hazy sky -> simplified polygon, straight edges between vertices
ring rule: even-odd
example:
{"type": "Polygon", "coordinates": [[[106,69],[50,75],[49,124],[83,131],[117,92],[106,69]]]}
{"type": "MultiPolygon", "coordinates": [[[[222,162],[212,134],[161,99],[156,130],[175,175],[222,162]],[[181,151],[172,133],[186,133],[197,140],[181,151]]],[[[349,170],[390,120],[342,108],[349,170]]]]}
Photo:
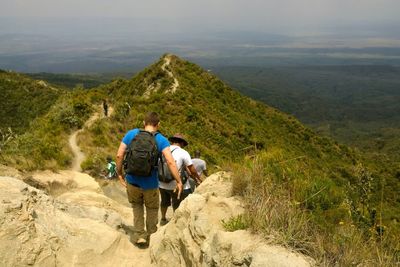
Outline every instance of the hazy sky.
{"type": "Polygon", "coordinates": [[[258,57],[257,51],[265,46],[306,48],[341,47],[361,48],[366,47],[400,47],[400,0],[195,0],[24,0],[0,0],[0,68],[23,71],[78,72],[107,71],[141,69],[167,51],[190,57],[231,57],[234,49],[254,51],[253,57],[258,57]]]}
{"type": "Polygon", "coordinates": [[[159,21],[166,21],[177,27],[192,26],[209,28],[228,29],[261,30],[275,32],[303,27],[329,26],[359,24],[380,24],[387,23],[400,25],[400,18],[399,14],[400,0],[203,0],[199,1],[187,0],[60,0],[0,0],[0,17],[35,17],[44,18],[48,17],[81,18],[97,18],[102,17],[146,19],[151,19],[159,21]]]}

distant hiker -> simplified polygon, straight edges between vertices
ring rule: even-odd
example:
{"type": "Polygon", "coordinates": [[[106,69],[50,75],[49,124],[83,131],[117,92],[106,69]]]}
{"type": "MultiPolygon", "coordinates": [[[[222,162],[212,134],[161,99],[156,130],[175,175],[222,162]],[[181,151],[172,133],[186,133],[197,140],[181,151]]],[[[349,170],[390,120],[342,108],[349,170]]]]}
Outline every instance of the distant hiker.
{"type": "Polygon", "coordinates": [[[108,105],[106,100],[104,98],[103,103],[103,109],[105,117],[109,116],[108,115],[108,105]]]}
{"type": "Polygon", "coordinates": [[[117,170],[119,181],[126,187],[128,199],[132,206],[134,218],[134,233],[131,237],[131,241],[139,246],[148,246],[149,236],[157,230],[159,203],[159,189],[158,174],[156,166],[160,155],[164,156],[167,166],[176,182],[173,189],[179,199],[182,191],[182,183],[174,160],[171,153],[169,141],[162,134],[158,132],[159,125],[159,115],[154,112],[150,112],[145,115],[144,122],[144,130],[136,129],[128,131],[122,140],[117,153],[117,170]],[[144,217],[144,205],[146,208],[146,220],[144,217]],[[123,175],[123,164],[125,168],[123,175]]]}
{"type": "MultiPolygon", "coordinates": [[[[205,179],[202,179],[203,172],[206,178],[208,175],[207,169],[206,167],[206,163],[204,160],[200,159],[200,151],[198,150],[196,150],[194,156],[194,157],[192,160],[194,167],[195,168],[198,175],[203,181],[205,179]]],[[[196,182],[194,179],[190,178],[190,184],[193,192],[196,186],[196,182]]]]}
{"type": "Polygon", "coordinates": [[[130,112],[131,108],[130,104],[127,102],[125,102],[125,116],[128,116],[130,112]]]}
{"type": "Polygon", "coordinates": [[[111,156],[108,156],[107,159],[107,163],[106,172],[107,170],[106,177],[104,178],[111,179],[117,177],[116,167],[116,163],[113,161],[111,156]]]}
{"type": "Polygon", "coordinates": [[[188,178],[189,178],[189,174],[187,172],[188,169],[191,173],[200,184],[201,181],[194,167],[189,153],[182,148],[188,145],[188,143],[181,134],[176,134],[168,139],[171,143],[171,152],[174,159],[179,170],[183,185],[183,191],[180,199],[179,199],[173,189],[176,187],[176,182],[172,178],[168,171],[165,167],[163,161],[162,163],[163,158],[162,157],[158,167],[159,175],[159,183],[161,198],[161,218],[160,225],[164,225],[168,222],[166,216],[167,208],[172,205],[174,211],[178,208],[182,200],[186,198],[191,192],[191,190],[188,178]]]}
{"type": "Polygon", "coordinates": [[[206,164],[206,162],[200,158],[200,154],[201,154],[199,150],[196,150],[194,155],[196,156],[192,159],[193,163],[193,164],[199,176],[201,177],[203,173],[207,178],[208,174],[206,164]]]}

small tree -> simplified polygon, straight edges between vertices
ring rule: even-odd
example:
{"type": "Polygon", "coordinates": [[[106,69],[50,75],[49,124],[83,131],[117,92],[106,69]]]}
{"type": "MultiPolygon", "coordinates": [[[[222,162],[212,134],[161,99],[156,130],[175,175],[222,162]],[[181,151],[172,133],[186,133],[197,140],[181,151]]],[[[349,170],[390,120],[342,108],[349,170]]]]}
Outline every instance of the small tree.
{"type": "Polygon", "coordinates": [[[371,198],[373,194],[373,177],[365,167],[360,163],[354,167],[354,174],[356,179],[355,184],[352,185],[350,189],[355,193],[356,193],[358,201],[351,201],[352,207],[352,213],[355,219],[364,226],[369,227],[374,226],[376,217],[376,211],[371,205],[371,198]]]}
{"type": "Polygon", "coordinates": [[[1,128],[0,131],[0,154],[3,159],[4,159],[3,154],[3,150],[5,146],[13,140],[16,136],[10,127],[5,131],[4,132],[1,128]]]}
{"type": "Polygon", "coordinates": [[[370,211],[370,207],[369,205],[370,199],[372,195],[373,187],[372,183],[373,179],[370,173],[369,172],[362,164],[358,164],[355,169],[355,171],[357,179],[357,187],[356,187],[360,198],[360,202],[362,206],[362,211],[364,215],[366,211],[370,211]]]}

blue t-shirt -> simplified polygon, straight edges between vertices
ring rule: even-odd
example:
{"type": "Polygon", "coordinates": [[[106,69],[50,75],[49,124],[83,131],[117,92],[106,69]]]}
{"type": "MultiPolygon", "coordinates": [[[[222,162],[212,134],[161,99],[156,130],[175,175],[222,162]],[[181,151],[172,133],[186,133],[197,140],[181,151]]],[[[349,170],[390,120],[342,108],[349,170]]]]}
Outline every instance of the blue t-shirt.
{"type": "MultiPolygon", "coordinates": [[[[157,169],[153,169],[152,174],[150,177],[146,177],[127,174],[126,177],[126,181],[131,184],[134,184],[145,190],[152,189],[157,189],[159,185],[158,180],[158,174],[157,169]]],[[[155,137],[157,148],[159,153],[160,153],[166,148],[170,146],[170,144],[168,140],[160,133],[158,133],[155,137]]],[[[127,133],[122,140],[123,143],[128,146],[134,138],[140,131],[139,129],[134,129],[127,132],[127,133]]]]}

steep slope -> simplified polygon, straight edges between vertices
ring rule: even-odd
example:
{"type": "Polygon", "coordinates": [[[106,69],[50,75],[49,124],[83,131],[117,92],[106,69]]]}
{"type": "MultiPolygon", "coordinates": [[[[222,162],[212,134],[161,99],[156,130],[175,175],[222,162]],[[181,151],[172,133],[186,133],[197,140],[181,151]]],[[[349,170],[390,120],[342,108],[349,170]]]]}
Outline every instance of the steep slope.
{"type": "MultiPolygon", "coordinates": [[[[321,223],[344,220],[348,216],[342,208],[344,202],[350,198],[356,210],[362,194],[348,188],[357,187],[360,182],[360,169],[365,169],[363,159],[354,151],[327,138],[318,136],[291,116],[241,95],[229,87],[212,74],[191,63],[172,55],[165,55],[157,62],[136,75],[130,80],[120,79],[91,91],[78,91],[59,101],[48,115],[36,124],[39,129],[46,125],[42,131],[35,130],[37,141],[46,130],[46,139],[52,132],[55,141],[57,136],[64,135],[62,139],[47,146],[46,152],[40,147],[37,158],[47,160],[57,159],[57,164],[63,166],[71,162],[66,149],[65,132],[69,132],[71,128],[81,127],[92,111],[90,107],[106,95],[115,108],[114,114],[111,119],[98,120],[77,136],[78,143],[88,157],[82,165],[83,169],[98,175],[103,168],[105,155],[114,155],[120,141],[127,130],[136,127],[142,127],[143,115],[148,111],[153,110],[159,112],[162,118],[161,131],[168,136],[178,132],[184,133],[189,141],[189,153],[199,148],[210,165],[225,165],[229,163],[243,163],[244,157],[254,157],[257,153],[265,151],[272,157],[283,162],[300,162],[292,168],[309,172],[297,176],[289,183],[297,185],[294,189],[296,201],[301,203],[318,192],[317,196],[308,201],[306,207],[322,216],[321,223]],[[131,108],[127,109],[128,103],[131,108]]],[[[397,218],[398,200],[396,193],[400,187],[397,179],[389,177],[391,173],[375,165],[372,174],[371,195],[368,200],[375,203],[372,208],[376,208],[376,203],[381,202],[379,193],[384,180],[391,182],[384,189],[385,194],[384,207],[392,212],[387,213],[386,222],[397,218]]],[[[287,178],[289,174],[283,174],[283,179],[287,178]]]]}
{"type": "Polygon", "coordinates": [[[193,64],[182,60],[174,56],[168,56],[170,63],[166,68],[175,75],[171,78],[168,72],[163,70],[164,58],[128,81],[124,80],[119,80],[103,87],[114,100],[116,107],[116,119],[121,123],[119,128],[120,134],[130,127],[142,127],[141,117],[147,110],[157,110],[162,116],[162,131],[168,135],[178,131],[185,133],[192,144],[189,149],[200,147],[205,153],[208,159],[215,163],[223,159],[239,158],[247,153],[249,146],[261,149],[276,146],[284,147],[299,153],[308,151],[319,157],[331,156],[348,162],[353,156],[346,147],[339,145],[328,139],[319,137],[292,117],[245,97],[228,87],[216,77],[193,64]],[[131,105],[130,116],[124,116],[124,105],[127,101],[131,105]],[[178,81],[179,85],[173,94],[172,89],[175,83],[174,78],[178,81]],[[324,149],[332,150],[329,155],[322,155],[324,149]]]}
{"type": "Polygon", "coordinates": [[[343,66],[273,67],[269,68],[257,67],[216,67],[212,69],[221,78],[244,94],[293,115],[304,123],[315,129],[319,132],[332,137],[342,143],[357,147],[365,151],[384,153],[393,160],[400,162],[399,134],[400,130],[400,89],[400,68],[387,65],[350,65],[343,66]]]}
{"type": "Polygon", "coordinates": [[[54,87],[41,80],[34,80],[24,75],[11,72],[0,71],[0,91],[3,100],[0,103],[0,131],[11,127],[14,132],[18,133],[22,133],[29,127],[29,123],[37,117],[45,114],[55,102],[62,93],[62,90],[54,87]]]}
{"type": "MultiPolygon", "coordinates": [[[[396,176],[396,172],[378,160],[372,163],[365,161],[360,153],[330,139],[318,135],[291,116],[241,95],[227,86],[215,76],[196,65],[172,55],[166,55],[157,62],[129,80],[118,80],[101,88],[114,100],[115,110],[114,121],[102,121],[95,125],[81,137],[85,140],[86,150],[92,159],[101,158],[111,151],[110,146],[116,149],[125,132],[129,129],[142,126],[143,115],[148,111],[154,110],[160,113],[162,118],[161,131],[168,136],[176,132],[183,132],[189,141],[189,152],[200,149],[208,162],[214,165],[224,166],[241,165],[236,171],[236,176],[241,176],[241,182],[235,182],[238,194],[249,194],[249,218],[260,217],[265,221],[266,216],[256,211],[258,197],[267,199],[266,192],[275,187],[289,203],[293,203],[295,210],[305,212],[302,218],[309,221],[310,228],[302,233],[303,240],[299,242],[287,235],[287,244],[308,251],[304,244],[314,243],[320,237],[310,238],[313,231],[323,233],[328,244],[321,245],[323,249],[337,251],[343,250],[343,244],[336,240],[345,240],[348,233],[339,227],[356,225],[367,239],[375,240],[375,229],[387,228],[387,233],[396,236],[400,228],[398,223],[400,211],[399,199],[400,183],[396,176]],[[130,110],[126,109],[126,102],[131,106],[130,110]]],[[[325,256],[328,263],[348,264],[338,261],[343,255],[334,252],[325,256]]],[[[99,169],[98,161],[86,161],[86,169],[99,169]]],[[[264,224],[255,221],[250,223],[257,232],[264,224]]],[[[303,230],[300,226],[293,232],[297,234],[303,230]]],[[[292,219],[289,215],[286,223],[290,224],[292,219]]]]}
{"type": "Polygon", "coordinates": [[[89,118],[94,109],[91,103],[92,99],[99,99],[96,95],[95,91],[89,93],[82,90],[75,90],[77,91],[63,93],[49,109],[45,115],[35,118],[30,124],[30,128],[6,144],[1,152],[1,155],[5,163],[20,169],[30,170],[41,169],[56,169],[68,167],[71,163],[72,153],[68,144],[68,136],[74,130],[83,126],[85,121],[89,118]]]}
{"type": "MultiPolygon", "coordinates": [[[[265,234],[267,218],[258,203],[268,203],[268,196],[276,192],[283,193],[277,197],[288,201],[293,209],[300,211],[312,231],[302,233],[304,240],[300,242],[286,234],[286,244],[308,251],[303,245],[317,242],[307,237],[313,230],[324,233],[328,244],[314,250],[331,251],[334,264],[344,246],[349,244],[349,237],[338,227],[343,225],[364,231],[369,238],[375,238],[375,228],[380,229],[384,226],[395,236],[399,229],[400,213],[399,197],[400,181],[388,170],[377,162],[373,166],[365,162],[359,153],[328,138],[320,137],[293,117],[241,95],[229,87],[212,74],[191,63],[172,55],[165,55],[157,62],[128,80],[119,79],[90,91],[74,91],[64,98],[60,99],[47,115],[36,121],[31,136],[25,135],[18,139],[23,144],[24,140],[35,140],[24,153],[17,153],[27,159],[29,150],[39,163],[47,162],[54,167],[66,167],[71,163],[66,146],[67,134],[74,128],[80,128],[93,110],[91,106],[96,105],[106,96],[114,107],[113,117],[96,121],[77,136],[78,143],[88,158],[82,165],[84,170],[97,175],[103,168],[106,155],[114,155],[125,132],[135,127],[142,127],[143,116],[148,111],[158,111],[161,115],[161,130],[167,137],[179,131],[185,134],[189,143],[188,152],[200,149],[208,163],[215,168],[221,167],[235,170],[234,193],[249,196],[247,203],[249,218],[261,218],[263,224],[250,220],[248,226],[265,234]]],[[[282,218],[282,227],[286,232],[292,218],[282,218]]],[[[294,232],[295,236],[303,230],[299,227],[294,232]]],[[[280,212],[285,211],[285,206],[278,206],[280,212]]],[[[11,160],[9,164],[16,164],[16,160],[11,160]]],[[[16,156],[9,151],[11,159],[16,156]]]]}
{"type": "MultiPolygon", "coordinates": [[[[101,121],[93,126],[84,136],[85,144],[88,154],[92,153],[92,158],[99,157],[99,145],[103,145],[105,151],[112,143],[116,148],[126,130],[136,127],[142,127],[143,114],[152,109],[160,113],[162,118],[161,131],[168,135],[178,132],[184,133],[189,141],[189,151],[200,148],[209,163],[220,164],[225,161],[236,162],[246,156],[260,150],[282,150],[286,157],[305,157],[310,169],[318,169],[336,186],[346,186],[349,180],[343,176],[350,175],[350,170],[359,159],[355,152],[329,139],[321,137],[305,127],[292,117],[241,95],[227,86],[216,77],[192,63],[182,60],[175,56],[166,55],[159,61],[134,77],[130,80],[118,80],[101,88],[115,101],[115,114],[113,122],[101,121]],[[131,107],[128,115],[125,109],[125,103],[129,103],[131,107]]],[[[90,169],[91,162],[87,162],[90,169]]]]}

